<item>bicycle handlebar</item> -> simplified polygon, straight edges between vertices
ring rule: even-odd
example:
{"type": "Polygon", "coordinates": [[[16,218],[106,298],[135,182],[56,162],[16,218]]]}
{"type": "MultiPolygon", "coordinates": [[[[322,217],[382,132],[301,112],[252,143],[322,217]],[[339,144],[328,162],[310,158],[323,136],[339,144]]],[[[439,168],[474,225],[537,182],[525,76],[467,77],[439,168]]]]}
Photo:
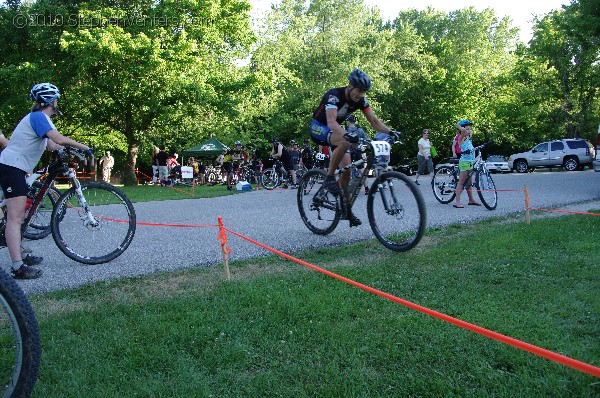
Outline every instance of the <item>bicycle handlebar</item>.
{"type": "MultiPolygon", "coordinates": [[[[474,153],[475,152],[479,151],[488,146],[492,144],[492,142],[488,142],[473,148],[474,153]]],[[[470,150],[466,150],[461,153],[468,154],[469,154],[473,151],[470,150]]]]}
{"type": "Polygon", "coordinates": [[[72,156],[76,157],[81,160],[86,160],[89,158],[91,164],[89,165],[94,166],[94,155],[91,149],[85,150],[80,149],[69,146],[64,146],[63,148],[55,151],[62,158],[72,156]]]}

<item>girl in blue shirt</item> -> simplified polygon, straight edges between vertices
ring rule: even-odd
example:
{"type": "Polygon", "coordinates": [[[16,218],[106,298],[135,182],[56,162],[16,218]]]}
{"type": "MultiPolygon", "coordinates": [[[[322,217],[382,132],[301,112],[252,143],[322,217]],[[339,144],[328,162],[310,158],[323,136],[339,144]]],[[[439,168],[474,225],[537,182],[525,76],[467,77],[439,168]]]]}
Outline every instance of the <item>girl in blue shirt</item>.
{"type": "Polygon", "coordinates": [[[471,140],[472,130],[471,128],[472,124],[469,120],[462,120],[457,123],[457,128],[460,134],[458,141],[461,151],[461,156],[459,160],[459,171],[460,169],[459,180],[456,189],[456,201],[453,206],[456,208],[464,208],[460,201],[461,193],[466,182],[467,185],[468,205],[481,206],[481,204],[475,201],[472,192],[470,188],[472,184],[471,178],[467,178],[475,160],[474,147],[471,140]]]}

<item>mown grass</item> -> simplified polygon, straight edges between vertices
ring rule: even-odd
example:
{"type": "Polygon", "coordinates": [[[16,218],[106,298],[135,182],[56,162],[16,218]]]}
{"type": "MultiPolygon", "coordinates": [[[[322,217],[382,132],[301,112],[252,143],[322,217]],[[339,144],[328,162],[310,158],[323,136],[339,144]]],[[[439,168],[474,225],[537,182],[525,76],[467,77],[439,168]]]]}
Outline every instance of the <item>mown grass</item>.
{"type": "MultiPolygon", "coordinates": [[[[123,191],[132,202],[142,202],[172,200],[209,198],[231,195],[241,193],[237,191],[228,191],[226,186],[218,185],[212,186],[206,185],[190,187],[179,185],[172,188],[168,187],[149,185],[140,185],[133,187],[119,185],[115,185],[123,191]]],[[[56,187],[62,191],[70,187],[66,184],[58,184],[56,187]]],[[[255,184],[251,187],[255,188],[255,184]]]]}
{"type": "MultiPolygon", "coordinates": [[[[33,395],[37,397],[397,397],[490,397],[600,397],[600,379],[453,326],[280,258],[269,256],[230,264],[233,280],[226,283],[220,266],[107,282],[31,297],[40,325],[43,348],[41,375],[33,395]]],[[[392,253],[373,241],[342,248],[324,248],[296,254],[299,258],[359,282],[435,310],[600,367],[600,271],[599,217],[568,216],[536,220],[530,225],[502,220],[430,230],[419,246],[406,254],[392,253]]]]}

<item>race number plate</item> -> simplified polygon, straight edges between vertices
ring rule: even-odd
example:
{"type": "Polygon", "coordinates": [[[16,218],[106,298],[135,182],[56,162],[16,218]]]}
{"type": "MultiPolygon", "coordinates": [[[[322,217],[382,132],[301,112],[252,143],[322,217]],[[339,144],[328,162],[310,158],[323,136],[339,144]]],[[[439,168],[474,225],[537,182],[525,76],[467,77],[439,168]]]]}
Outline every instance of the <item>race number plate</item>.
{"type": "Polygon", "coordinates": [[[374,150],[374,155],[377,156],[388,156],[390,155],[391,147],[389,143],[385,141],[371,141],[371,144],[374,150]]]}

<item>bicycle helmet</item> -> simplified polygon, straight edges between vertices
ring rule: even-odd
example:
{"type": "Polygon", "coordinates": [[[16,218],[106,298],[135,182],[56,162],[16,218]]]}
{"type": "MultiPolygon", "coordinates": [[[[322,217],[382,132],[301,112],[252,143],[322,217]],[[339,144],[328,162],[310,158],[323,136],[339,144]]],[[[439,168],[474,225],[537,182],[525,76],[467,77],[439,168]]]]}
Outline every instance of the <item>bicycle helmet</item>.
{"type": "Polygon", "coordinates": [[[40,103],[42,106],[46,106],[56,99],[60,98],[61,95],[59,89],[54,85],[50,83],[40,83],[33,86],[30,91],[30,100],[40,103]]]}
{"type": "Polygon", "coordinates": [[[290,147],[292,145],[296,145],[297,144],[295,140],[291,140],[290,143],[290,147]]]}
{"type": "Polygon", "coordinates": [[[356,123],[357,120],[355,116],[353,115],[349,115],[346,119],[346,121],[352,123],[356,123]]]}
{"type": "Polygon", "coordinates": [[[462,127],[468,126],[472,126],[472,122],[471,121],[467,119],[464,119],[459,121],[459,125],[462,127]]]}
{"type": "Polygon", "coordinates": [[[278,143],[279,143],[279,140],[277,136],[273,136],[271,141],[273,144],[278,143]]]}
{"type": "Polygon", "coordinates": [[[234,144],[234,146],[240,145],[241,147],[242,143],[241,141],[235,141],[234,144]]]}
{"type": "Polygon", "coordinates": [[[349,74],[348,78],[349,84],[356,88],[361,90],[368,91],[371,87],[371,80],[368,74],[357,68],[356,68],[349,74]]]}

